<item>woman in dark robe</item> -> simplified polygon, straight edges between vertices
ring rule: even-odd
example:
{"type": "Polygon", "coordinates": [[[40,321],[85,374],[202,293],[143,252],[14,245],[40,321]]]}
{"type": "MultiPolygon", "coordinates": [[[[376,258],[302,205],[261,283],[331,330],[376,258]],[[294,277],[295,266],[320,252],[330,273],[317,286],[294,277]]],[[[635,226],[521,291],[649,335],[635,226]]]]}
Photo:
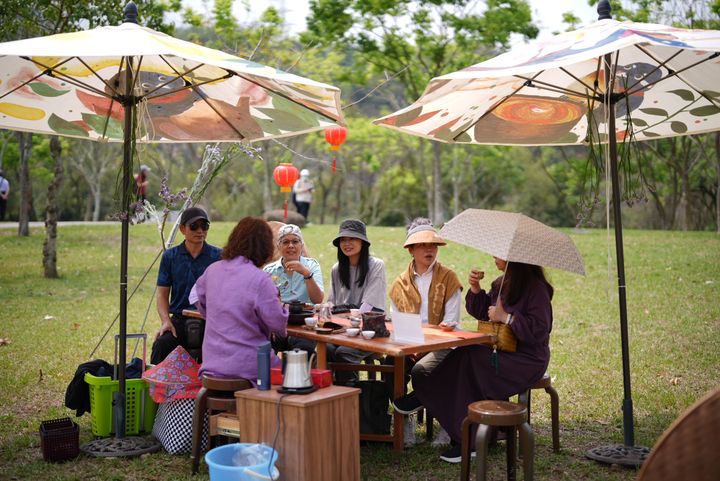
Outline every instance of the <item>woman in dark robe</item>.
{"type": "Polygon", "coordinates": [[[553,294],[553,288],[546,279],[542,267],[520,263],[510,263],[495,257],[496,266],[505,273],[492,282],[489,294],[480,287],[480,280],[485,276],[483,272],[473,270],[469,277],[470,288],[466,296],[466,309],[474,318],[508,324],[517,338],[517,352],[493,351],[493,347],[481,345],[461,347],[453,350],[429,376],[414,385],[414,390],[422,403],[447,431],[452,441],[450,448],[440,456],[442,460],[454,463],[460,463],[461,423],[467,413],[467,407],[470,403],[481,400],[504,400],[526,390],[544,375],[550,359],[549,338],[553,321],[551,301],[553,294]]]}

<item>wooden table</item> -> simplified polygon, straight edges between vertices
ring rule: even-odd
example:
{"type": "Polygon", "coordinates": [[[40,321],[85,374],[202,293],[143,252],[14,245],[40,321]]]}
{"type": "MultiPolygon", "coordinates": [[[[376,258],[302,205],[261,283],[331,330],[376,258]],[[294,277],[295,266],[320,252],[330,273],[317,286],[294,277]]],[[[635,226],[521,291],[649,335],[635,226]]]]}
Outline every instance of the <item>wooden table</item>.
{"type": "Polygon", "coordinates": [[[279,455],[277,465],[282,479],[297,481],[360,481],[359,396],[359,389],[333,385],[305,395],[284,395],[277,392],[277,386],[267,391],[249,389],[235,392],[241,442],[273,444],[277,432],[275,447],[279,455]],[[278,432],[278,415],[281,424],[278,432]]]}
{"type": "MultiPolygon", "coordinates": [[[[302,326],[288,326],[288,334],[317,342],[317,367],[321,369],[328,369],[327,356],[327,344],[350,347],[394,357],[394,365],[352,365],[331,363],[330,368],[334,369],[353,370],[376,372],[390,372],[394,374],[393,397],[397,399],[406,393],[405,376],[405,355],[425,353],[437,350],[476,344],[492,344],[495,336],[491,334],[463,331],[458,330],[446,332],[435,326],[423,327],[425,342],[421,344],[410,344],[393,341],[392,337],[382,338],[375,338],[367,340],[359,336],[355,337],[349,337],[343,333],[335,334],[319,334],[302,326]]],[[[397,416],[393,415],[393,433],[388,435],[378,434],[361,434],[360,439],[367,440],[392,442],[395,450],[401,451],[404,446],[403,440],[404,416],[397,416]]],[[[344,326],[350,327],[349,319],[341,317],[334,317],[331,321],[344,326]]],[[[387,327],[392,333],[392,323],[387,323],[387,327]]]]}

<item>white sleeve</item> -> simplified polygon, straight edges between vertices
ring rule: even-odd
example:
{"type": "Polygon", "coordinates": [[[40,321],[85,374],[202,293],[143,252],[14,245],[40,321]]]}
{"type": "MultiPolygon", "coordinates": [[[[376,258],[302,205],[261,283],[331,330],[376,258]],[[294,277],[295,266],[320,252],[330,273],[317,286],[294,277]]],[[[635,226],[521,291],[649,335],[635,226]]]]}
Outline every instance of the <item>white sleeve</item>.
{"type": "Polygon", "coordinates": [[[459,323],[460,317],[460,310],[462,298],[462,290],[458,289],[448,300],[445,304],[445,310],[444,317],[442,322],[459,323]]]}

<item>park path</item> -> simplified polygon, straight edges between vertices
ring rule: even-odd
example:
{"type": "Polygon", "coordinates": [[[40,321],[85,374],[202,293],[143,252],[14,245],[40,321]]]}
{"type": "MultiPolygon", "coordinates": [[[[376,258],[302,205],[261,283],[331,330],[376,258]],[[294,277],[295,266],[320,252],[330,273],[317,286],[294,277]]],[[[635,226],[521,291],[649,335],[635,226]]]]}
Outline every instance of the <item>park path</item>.
{"type": "MultiPolygon", "coordinates": [[[[62,221],[58,222],[58,226],[68,226],[89,224],[96,225],[103,225],[116,224],[119,222],[113,221],[100,221],[96,222],[76,221],[62,221]]],[[[0,229],[18,229],[18,222],[0,222],[0,229]]],[[[29,227],[31,228],[44,227],[44,222],[37,221],[35,222],[29,222],[29,227]]]]}

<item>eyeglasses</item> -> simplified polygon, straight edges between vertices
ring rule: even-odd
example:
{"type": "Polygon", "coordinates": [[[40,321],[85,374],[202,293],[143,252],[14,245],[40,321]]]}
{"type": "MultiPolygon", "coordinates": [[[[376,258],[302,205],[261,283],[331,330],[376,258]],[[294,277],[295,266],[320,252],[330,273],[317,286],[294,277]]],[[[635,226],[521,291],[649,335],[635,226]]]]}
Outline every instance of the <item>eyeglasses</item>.
{"type": "Polygon", "coordinates": [[[281,243],[282,246],[297,245],[301,244],[301,241],[299,240],[291,240],[287,239],[289,240],[283,240],[281,243]]]}
{"type": "Polygon", "coordinates": [[[193,231],[200,229],[204,231],[208,231],[210,227],[210,223],[208,221],[204,220],[201,220],[193,222],[189,225],[190,230],[193,231]]]}

